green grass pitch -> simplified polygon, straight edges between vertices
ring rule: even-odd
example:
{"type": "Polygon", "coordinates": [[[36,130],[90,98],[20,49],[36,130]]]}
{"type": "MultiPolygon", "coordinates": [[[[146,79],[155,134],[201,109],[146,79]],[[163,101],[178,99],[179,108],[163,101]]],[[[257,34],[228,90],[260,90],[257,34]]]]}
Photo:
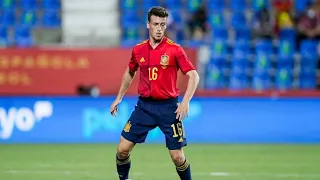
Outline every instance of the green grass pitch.
{"type": "MultiPolygon", "coordinates": [[[[192,171],[194,180],[320,180],[320,145],[241,145],[201,144],[190,144],[185,150],[187,156],[191,163],[192,171]]],[[[73,145],[0,145],[0,180],[117,180],[115,160],[116,145],[92,144],[80,145],[77,144],[73,145]]],[[[130,179],[134,180],[179,180],[167,151],[164,145],[147,144],[137,145],[132,154],[132,166],[130,179]]]]}

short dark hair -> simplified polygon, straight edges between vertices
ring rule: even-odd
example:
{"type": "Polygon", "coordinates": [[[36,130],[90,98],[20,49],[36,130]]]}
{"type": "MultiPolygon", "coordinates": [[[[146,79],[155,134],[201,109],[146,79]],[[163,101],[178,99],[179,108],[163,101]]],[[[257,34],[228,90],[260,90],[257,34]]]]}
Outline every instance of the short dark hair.
{"type": "Polygon", "coordinates": [[[150,19],[152,15],[155,16],[163,18],[165,18],[169,16],[168,11],[164,8],[159,6],[155,6],[151,8],[148,13],[148,22],[150,22],[150,19]]]}

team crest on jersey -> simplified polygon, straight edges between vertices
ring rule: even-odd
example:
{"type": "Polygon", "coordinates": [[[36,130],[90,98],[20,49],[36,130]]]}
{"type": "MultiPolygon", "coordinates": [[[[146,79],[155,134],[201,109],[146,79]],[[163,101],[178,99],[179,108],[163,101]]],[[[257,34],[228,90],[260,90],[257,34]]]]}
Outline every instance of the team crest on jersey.
{"type": "Polygon", "coordinates": [[[124,128],[124,132],[129,132],[131,128],[132,124],[131,126],[130,120],[129,122],[127,122],[124,128]]]}
{"type": "Polygon", "coordinates": [[[165,54],[161,56],[160,65],[161,65],[163,69],[165,69],[169,63],[169,56],[165,54]]]}

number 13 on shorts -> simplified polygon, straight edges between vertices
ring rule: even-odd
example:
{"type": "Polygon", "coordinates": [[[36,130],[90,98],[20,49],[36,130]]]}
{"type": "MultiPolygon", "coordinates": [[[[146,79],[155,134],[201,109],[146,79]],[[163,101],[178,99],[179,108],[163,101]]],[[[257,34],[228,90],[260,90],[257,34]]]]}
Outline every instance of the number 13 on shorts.
{"type": "Polygon", "coordinates": [[[173,132],[173,136],[174,138],[178,137],[182,137],[182,135],[184,139],[185,138],[185,134],[183,124],[179,122],[171,125],[173,132]]]}

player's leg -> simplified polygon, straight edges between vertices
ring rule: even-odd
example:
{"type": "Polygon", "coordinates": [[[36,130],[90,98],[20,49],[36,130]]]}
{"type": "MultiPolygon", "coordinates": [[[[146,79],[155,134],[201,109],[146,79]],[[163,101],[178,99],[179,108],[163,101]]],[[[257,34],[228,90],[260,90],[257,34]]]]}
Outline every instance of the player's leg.
{"type": "Polygon", "coordinates": [[[127,140],[121,136],[120,141],[119,145],[118,143],[116,158],[117,166],[117,170],[119,177],[120,180],[124,180],[128,179],[130,167],[131,167],[130,153],[133,148],[135,145],[136,144],[132,142],[127,140]]]}
{"type": "Polygon", "coordinates": [[[146,106],[148,106],[139,101],[138,102],[138,103],[125,126],[122,132],[120,141],[119,145],[117,149],[117,167],[120,180],[123,180],[128,179],[129,175],[129,171],[131,166],[130,153],[134,146],[138,143],[143,143],[145,140],[147,136],[148,132],[156,127],[156,123],[154,119],[147,113],[146,106]]]}
{"type": "Polygon", "coordinates": [[[183,149],[184,148],[179,148],[181,149],[173,150],[169,150],[170,155],[172,160],[176,167],[176,170],[178,174],[179,175],[181,180],[190,180],[192,179],[191,174],[191,169],[190,164],[185,156],[183,149]]]}
{"type": "Polygon", "coordinates": [[[158,122],[160,128],[165,135],[166,139],[166,145],[169,150],[172,160],[176,167],[176,170],[181,180],[191,180],[191,170],[190,165],[187,159],[184,154],[183,147],[187,145],[187,141],[182,122],[176,119],[176,114],[173,112],[176,110],[177,106],[173,106],[169,108],[167,107],[166,106],[166,111],[162,111],[161,119],[158,122]]]}

